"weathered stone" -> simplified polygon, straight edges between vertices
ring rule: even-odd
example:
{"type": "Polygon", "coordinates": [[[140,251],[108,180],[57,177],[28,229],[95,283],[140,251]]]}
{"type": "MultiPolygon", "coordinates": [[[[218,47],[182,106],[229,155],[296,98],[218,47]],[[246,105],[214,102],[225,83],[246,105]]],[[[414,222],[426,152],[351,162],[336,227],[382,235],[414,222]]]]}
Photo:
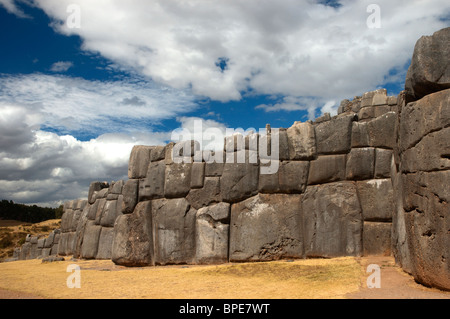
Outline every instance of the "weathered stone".
{"type": "MultiPolygon", "coordinates": [[[[276,160],[276,165],[277,169],[276,172],[271,172],[271,174],[259,174],[258,191],[261,193],[278,193],[282,190],[280,190],[279,175],[279,170],[280,162],[276,160]]],[[[261,163],[261,167],[268,167],[274,163],[275,163],[275,161],[271,161],[268,165],[262,164],[261,163]]]]}
{"type": "Polygon", "coordinates": [[[403,173],[407,173],[421,171],[429,171],[450,169],[450,126],[436,132],[430,133],[422,138],[420,142],[413,147],[405,151],[402,156],[401,168],[403,173]]]}
{"type": "Polygon", "coordinates": [[[405,215],[405,226],[410,252],[410,260],[412,273],[416,280],[426,285],[448,290],[450,290],[450,269],[449,265],[450,255],[448,231],[450,228],[450,189],[448,186],[450,182],[450,170],[425,173],[425,172],[403,175],[403,191],[405,215]]]}
{"type": "Polygon", "coordinates": [[[66,256],[73,255],[75,250],[76,240],[76,232],[69,232],[68,235],[67,239],[66,252],[65,254],[66,256]]]}
{"type": "Polygon", "coordinates": [[[39,247],[42,248],[51,248],[52,244],[53,246],[54,236],[55,236],[54,232],[51,232],[48,236],[48,237],[44,239],[44,243],[43,247],[39,247]]]}
{"type": "Polygon", "coordinates": [[[120,208],[118,209],[118,205],[121,207],[122,205],[123,197],[121,194],[122,200],[119,204],[118,203],[118,200],[108,201],[107,201],[105,205],[104,212],[101,218],[100,225],[104,227],[113,227],[116,219],[118,217],[122,214],[120,208]]]}
{"type": "Polygon", "coordinates": [[[205,177],[204,186],[198,189],[191,189],[189,193],[186,198],[191,205],[196,209],[199,209],[205,206],[209,206],[212,203],[219,203],[222,199],[220,188],[220,177],[205,177]]]}
{"type": "Polygon", "coordinates": [[[108,201],[107,200],[103,198],[104,199],[100,199],[99,202],[97,210],[95,219],[95,223],[96,225],[100,225],[102,217],[103,217],[105,211],[106,205],[108,201]]]}
{"type": "Polygon", "coordinates": [[[372,104],[374,94],[375,96],[376,91],[371,91],[363,94],[361,101],[361,106],[362,108],[373,105],[372,104]]]}
{"type": "Polygon", "coordinates": [[[403,152],[417,144],[425,136],[431,133],[439,130],[450,125],[450,90],[443,91],[428,95],[422,99],[416,102],[408,104],[402,108],[399,131],[399,151],[403,152]]]}
{"type": "Polygon", "coordinates": [[[202,188],[204,184],[205,170],[205,163],[203,162],[196,162],[192,164],[191,178],[191,182],[190,187],[193,188],[202,188]]]}
{"type": "Polygon", "coordinates": [[[102,227],[99,239],[98,250],[97,252],[96,259],[111,259],[112,255],[112,245],[114,237],[114,228],[112,228],[102,227]]]}
{"type": "Polygon", "coordinates": [[[269,194],[259,194],[256,196],[248,199],[242,202],[232,205],[231,212],[229,257],[231,261],[257,261],[276,260],[282,258],[303,258],[303,239],[302,222],[301,195],[269,194]]]}
{"type": "Polygon", "coordinates": [[[356,187],[353,182],[338,182],[329,184],[313,186],[309,186],[303,196],[302,207],[304,222],[303,226],[306,257],[327,257],[350,256],[359,256],[363,253],[362,244],[362,228],[363,224],[361,210],[357,195],[356,187]]]}
{"type": "Polygon", "coordinates": [[[131,152],[130,159],[129,158],[128,177],[130,179],[138,179],[145,178],[147,173],[150,162],[150,156],[151,152],[154,147],[152,146],[142,146],[134,146],[131,152]]]}
{"type": "Polygon", "coordinates": [[[390,179],[374,179],[376,180],[363,181],[357,182],[357,188],[362,210],[363,217],[364,221],[380,221],[384,222],[388,221],[392,221],[392,217],[395,209],[394,203],[392,183],[390,179]]]}
{"type": "Polygon", "coordinates": [[[228,245],[230,217],[230,204],[226,203],[221,203],[198,209],[196,217],[196,230],[195,234],[196,238],[196,245],[195,262],[199,264],[224,263],[228,261],[228,245]]]}
{"type": "Polygon", "coordinates": [[[107,188],[101,189],[101,190],[97,192],[96,196],[96,200],[103,199],[103,198],[106,199],[109,192],[109,187],[107,188]]]}
{"type": "Polygon", "coordinates": [[[188,164],[182,163],[180,164],[174,163],[166,166],[165,175],[165,179],[164,194],[166,198],[177,198],[184,197],[188,194],[190,190],[191,178],[191,174],[192,164],[188,164]]]}
{"type": "Polygon", "coordinates": [[[88,194],[88,200],[89,204],[94,204],[96,197],[97,192],[104,188],[106,188],[110,186],[105,182],[92,182],[90,185],[89,191],[88,194]]]}
{"type": "Polygon", "coordinates": [[[191,208],[187,200],[183,198],[178,199],[160,199],[152,201],[152,211],[153,233],[154,245],[155,263],[160,265],[193,263],[195,256],[195,222],[196,210],[191,208]]]}
{"type": "Polygon", "coordinates": [[[38,256],[41,256],[41,258],[46,258],[50,256],[51,252],[51,248],[43,248],[40,253],[38,250],[38,256]]]}
{"type": "Polygon", "coordinates": [[[41,248],[41,249],[45,247],[45,240],[47,239],[43,238],[41,238],[37,240],[36,245],[37,243],[37,248],[41,248]]]}
{"type": "Polygon", "coordinates": [[[165,146],[155,146],[151,151],[150,158],[151,162],[153,162],[160,161],[165,159],[165,146]]]}
{"type": "Polygon", "coordinates": [[[154,265],[154,261],[152,227],[151,201],[146,201],[138,203],[133,213],[120,216],[116,221],[114,229],[114,236],[112,248],[112,261],[116,264],[127,266],[141,266],[154,265]]]}
{"type": "Polygon", "coordinates": [[[69,233],[62,233],[59,240],[58,249],[58,255],[63,256],[67,255],[66,254],[66,249],[68,241],[69,233]]]}
{"type": "Polygon", "coordinates": [[[358,120],[360,121],[375,118],[380,116],[391,111],[391,107],[386,104],[385,105],[371,106],[366,107],[361,109],[358,113],[358,120]]]}
{"type": "Polygon", "coordinates": [[[375,255],[380,255],[389,256],[391,253],[391,248],[392,244],[391,239],[391,231],[392,225],[391,223],[369,222],[364,222],[363,237],[364,252],[364,256],[375,255]]]}
{"type": "Polygon", "coordinates": [[[98,249],[99,239],[102,228],[101,226],[97,225],[92,221],[87,221],[86,228],[81,249],[81,257],[87,259],[92,259],[96,258],[98,249]]]}
{"type": "Polygon", "coordinates": [[[372,105],[375,106],[386,105],[388,101],[387,100],[387,90],[385,89],[381,89],[376,91],[372,99],[372,105]]]}
{"type": "Polygon", "coordinates": [[[73,215],[74,211],[71,209],[67,209],[62,216],[61,221],[61,230],[64,232],[69,232],[71,228],[71,223],[73,219],[73,215]]]}
{"type": "Polygon", "coordinates": [[[109,187],[109,194],[122,194],[122,189],[125,181],[121,180],[120,181],[114,182],[113,181],[109,187]]]}
{"type": "Polygon", "coordinates": [[[316,146],[316,142],[314,126],[310,123],[295,122],[295,124],[287,129],[287,134],[289,153],[289,159],[294,160],[308,160],[313,159],[316,155],[317,151],[316,146]]]}
{"type": "Polygon", "coordinates": [[[375,148],[353,148],[347,156],[346,172],[346,176],[347,180],[357,180],[372,179],[374,174],[375,160],[375,148]]]}
{"type": "Polygon", "coordinates": [[[352,126],[352,134],[351,145],[353,148],[360,147],[375,147],[393,149],[396,143],[395,132],[395,124],[397,117],[396,113],[392,112],[388,112],[368,122],[354,122],[352,126]]]}
{"type": "Polygon", "coordinates": [[[238,163],[227,164],[224,165],[223,174],[220,179],[221,192],[223,201],[228,202],[236,202],[257,194],[258,188],[259,166],[255,164],[246,163],[242,164],[238,163]]]}
{"type": "Polygon", "coordinates": [[[392,161],[393,151],[384,149],[377,148],[376,150],[375,148],[375,162],[374,177],[377,178],[385,178],[390,177],[391,161],[392,161]]]}
{"type": "Polygon", "coordinates": [[[122,205],[121,210],[122,208],[122,213],[127,214],[131,214],[134,210],[134,209],[138,202],[139,186],[139,180],[135,179],[131,179],[133,180],[129,180],[124,184],[122,193],[123,197],[122,205]]]}
{"type": "Polygon", "coordinates": [[[311,161],[310,164],[308,180],[308,185],[325,183],[330,182],[345,180],[346,155],[326,155],[324,156],[320,156],[315,160],[311,161]]]}
{"type": "Polygon", "coordinates": [[[239,133],[236,133],[231,136],[226,136],[224,139],[224,151],[233,153],[239,150],[245,150],[245,138],[243,134],[239,133]]]}
{"type": "Polygon", "coordinates": [[[423,36],[416,43],[411,63],[406,76],[405,89],[410,100],[417,100],[429,94],[450,88],[450,63],[448,57],[450,50],[450,28],[446,28],[436,32],[431,36],[423,36]]]}
{"type": "Polygon", "coordinates": [[[224,163],[213,162],[211,163],[206,162],[205,165],[205,177],[218,177],[222,176],[224,168],[224,163]]]}
{"type": "Polygon", "coordinates": [[[346,115],[344,116],[337,117],[329,121],[319,124],[315,126],[315,132],[317,147],[317,154],[327,154],[346,153],[350,151],[351,144],[351,140],[352,122],[354,119],[354,115],[346,115]]]}
{"type": "Polygon", "coordinates": [[[259,184],[258,188],[260,193],[303,193],[306,187],[308,181],[309,165],[309,161],[282,161],[284,162],[279,162],[277,172],[273,174],[260,174],[259,179],[259,184]]]}
{"type": "Polygon", "coordinates": [[[164,196],[164,190],[165,174],[166,166],[164,161],[157,162],[152,162],[149,166],[147,178],[139,180],[139,197],[138,202],[142,201],[165,197],[164,196]]]}

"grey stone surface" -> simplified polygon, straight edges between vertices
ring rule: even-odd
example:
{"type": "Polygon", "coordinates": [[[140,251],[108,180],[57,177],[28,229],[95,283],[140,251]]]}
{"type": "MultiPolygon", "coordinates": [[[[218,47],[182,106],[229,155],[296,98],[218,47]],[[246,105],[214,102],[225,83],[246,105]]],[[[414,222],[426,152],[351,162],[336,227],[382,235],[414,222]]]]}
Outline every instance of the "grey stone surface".
{"type": "Polygon", "coordinates": [[[311,123],[305,122],[306,123],[296,122],[291,127],[287,129],[287,134],[289,153],[289,159],[294,160],[308,160],[312,159],[316,156],[317,152],[316,145],[316,141],[314,127],[311,123]]]}
{"type": "Polygon", "coordinates": [[[230,222],[230,204],[223,202],[199,209],[196,216],[196,228],[195,235],[196,239],[195,252],[195,262],[199,264],[227,263],[228,259],[229,226],[230,222]]]}
{"type": "Polygon", "coordinates": [[[346,171],[346,176],[347,180],[357,180],[372,179],[374,174],[375,162],[375,148],[353,148],[347,156],[346,171]]]}
{"type": "Polygon", "coordinates": [[[191,189],[189,193],[186,197],[188,201],[195,209],[199,209],[203,207],[207,206],[213,203],[219,203],[222,199],[220,188],[220,177],[205,177],[204,187],[197,189],[191,189]]]}
{"type": "Polygon", "coordinates": [[[81,248],[81,257],[87,259],[92,259],[96,258],[98,250],[99,239],[102,228],[101,226],[97,225],[92,221],[88,221],[86,225],[86,229],[84,235],[83,242],[81,248]]]}
{"type": "Polygon", "coordinates": [[[446,28],[436,32],[431,36],[423,36],[416,43],[411,63],[406,76],[405,89],[410,100],[417,100],[429,94],[442,90],[450,88],[450,63],[448,57],[450,50],[450,28],[446,28]]]}
{"type": "Polygon", "coordinates": [[[238,164],[240,163],[227,164],[224,165],[223,174],[220,179],[220,187],[223,201],[231,203],[240,201],[256,194],[258,190],[259,166],[255,164],[246,163],[238,164]]]}
{"type": "Polygon", "coordinates": [[[122,195],[123,195],[122,207],[121,207],[123,215],[124,214],[131,214],[134,210],[138,202],[139,188],[139,180],[135,179],[131,179],[127,181],[126,181],[123,187],[122,195]]]}
{"type": "Polygon", "coordinates": [[[352,182],[338,182],[323,185],[309,186],[303,196],[302,207],[304,221],[303,226],[304,233],[305,257],[327,257],[350,256],[359,256],[363,254],[362,239],[362,228],[363,224],[361,207],[357,196],[356,185],[352,182]]]}
{"type": "Polygon", "coordinates": [[[96,259],[111,259],[112,257],[112,247],[114,236],[114,228],[104,227],[102,227],[100,234],[98,248],[97,252],[96,259]]]}
{"type": "Polygon", "coordinates": [[[104,188],[108,188],[109,187],[108,183],[104,182],[92,182],[90,185],[89,191],[88,194],[88,200],[89,204],[93,204],[94,203],[96,199],[96,195],[98,192],[99,191],[104,188]]]}
{"type": "Polygon", "coordinates": [[[311,161],[310,164],[308,180],[308,185],[318,184],[332,182],[336,181],[345,180],[346,155],[323,155],[325,156],[320,156],[315,160],[311,161]]]}
{"type": "Polygon", "coordinates": [[[351,145],[351,141],[352,123],[355,117],[351,115],[346,115],[338,117],[326,122],[321,123],[315,126],[315,131],[317,150],[318,154],[336,154],[349,153],[351,145]]]}
{"type": "Polygon", "coordinates": [[[395,125],[397,118],[397,114],[394,112],[388,112],[367,122],[353,122],[352,129],[351,145],[353,148],[362,147],[376,147],[381,148],[392,149],[396,146],[395,129],[395,125]]]}
{"type": "Polygon", "coordinates": [[[151,209],[152,205],[151,201],[146,201],[138,203],[133,213],[120,216],[117,220],[114,229],[112,252],[112,261],[116,264],[127,266],[143,266],[154,265],[153,241],[152,230],[152,218],[151,209]]]}
{"type": "Polygon", "coordinates": [[[276,260],[282,258],[299,258],[303,257],[303,239],[302,222],[301,195],[269,194],[258,194],[258,195],[236,204],[233,204],[231,210],[230,238],[229,255],[230,261],[259,261],[276,260]]]}
{"type": "Polygon", "coordinates": [[[184,197],[188,194],[190,190],[191,180],[191,176],[192,164],[181,163],[181,164],[174,163],[166,166],[165,175],[165,179],[164,192],[165,198],[179,198],[184,197]]]}
{"type": "Polygon", "coordinates": [[[364,250],[364,256],[379,255],[390,256],[392,250],[391,233],[392,225],[391,223],[369,222],[364,222],[363,236],[364,250]]]}
{"type": "Polygon", "coordinates": [[[139,202],[158,198],[163,198],[164,194],[165,174],[166,166],[164,161],[157,162],[152,162],[149,166],[147,178],[139,180],[139,187],[138,200],[139,202]]]}
{"type": "Polygon", "coordinates": [[[395,209],[394,194],[391,179],[374,179],[367,181],[360,181],[356,183],[362,210],[363,217],[365,221],[392,221],[392,217],[395,209]]]}
{"type": "Polygon", "coordinates": [[[374,177],[377,178],[386,178],[390,177],[391,164],[393,153],[393,151],[391,150],[377,148],[376,150],[375,148],[375,162],[374,177]]]}
{"type": "Polygon", "coordinates": [[[150,160],[150,156],[151,152],[154,147],[150,146],[146,146],[138,145],[139,146],[134,146],[130,155],[128,170],[128,179],[138,179],[145,178],[147,173],[150,160]]]}
{"type": "Polygon", "coordinates": [[[205,163],[203,162],[196,162],[192,164],[191,178],[191,182],[190,187],[193,188],[201,188],[204,186],[205,168],[205,163]]]}
{"type": "Polygon", "coordinates": [[[155,263],[160,265],[173,264],[189,264],[194,262],[195,258],[195,224],[196,210],[191,207],[186,199],[182,198],[178,199],[160,199],[152,201],[152,213],[153,231],[154,249],[155,263]]]}

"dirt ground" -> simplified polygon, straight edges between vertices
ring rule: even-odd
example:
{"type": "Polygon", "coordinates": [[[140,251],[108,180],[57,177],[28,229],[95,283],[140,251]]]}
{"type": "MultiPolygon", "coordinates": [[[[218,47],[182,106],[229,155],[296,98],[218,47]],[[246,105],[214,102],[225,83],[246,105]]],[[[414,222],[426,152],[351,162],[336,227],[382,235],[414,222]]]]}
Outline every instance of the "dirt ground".
{"type": "MultiPolygon", "coordinates": [[[[126,275],[124,280],[132,286],[135,278],[136,290],[140,290],[140,285],[144,278],[157,279],[150,284],[160,294],[156,295],[140,295],[130,291],[119,280],[112,284],[121,287],[120,298],[139,299],[137,298],[158,299],[182,298],[187,299],[201,298],[210,299],[268,299],[272,298],[303,299],[321,298],[343,299],[450,299],[450,293],[428,288],[416,283],[413,278],[396,266],[393,257],[344,258],[333,260],[304,260],[287,262],[283,261],[268,263],[240,264],[236,265],[231,264],[216,266],[175,266],[140,268],[127,268],[115,265],[109,261],[72,261],[68,260],[60,265],[41,266],[40,261],[17,262],[27,263],[35,268],[44,267],[49,272],[74,262],[80,265],[83,270],[84,290],[87,294],[73,295],[74,290],[65,288],[58,294],[56,287],[53,294],[35,288],[47,284],[48,279],[24,275],[5,267],[0,267],[0,299],[43,299],[66,298],[117,298],[113,295],[108,295],[97,286],[97,281],[117,280],[126,275]],[[380,265],[380,288],[367,288],[367,279],[370,274],[365,271],[370,264],[380,265]],[[16,284],[5,285],[7,279],[18,281],[16,274],[29,285],[16,284]],[[280,288],[289,292],[302,290],[302,294],[279,294],[280,288]],[[194,286],[186,286],[186,282],[202,282],[194,286]],[[255,285],[261,289],[249,291],[255,285]],[[164,289],[176,294],[164,294],[164,289]],[[38,285],[31,290],[31,282],[38,285]],[[5,278],[3,285],[1,278],[5,278]]],[[[60,281],[64,280],[69,274],[60,270],[58,275],[52,275],[60,281]]]]}

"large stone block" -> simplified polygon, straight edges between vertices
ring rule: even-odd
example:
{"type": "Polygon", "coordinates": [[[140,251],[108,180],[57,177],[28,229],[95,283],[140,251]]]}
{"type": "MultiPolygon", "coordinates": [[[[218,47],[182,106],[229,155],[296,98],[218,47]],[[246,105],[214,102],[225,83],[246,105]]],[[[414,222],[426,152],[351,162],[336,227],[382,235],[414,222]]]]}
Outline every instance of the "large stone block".
{"type": "Polygon", "coordinates": [[[231,210],[230,239],[229,255],[230,261],[257,261],[276,260],[282,258],[303,258],[303,235],[302,224],[301,195],[269,194],[258,194],[258,195],[236,204],[233,204],[231,210]]]}
{"type": "Polygon", "coordinates": [[[390,177],[390,172],[393,153],[393,151],[391,150],[377,148],[376,150],[375,148],[375,162],[374,177],[377,178],[386,178],[390,177]]]}
{"type": "Polygon", "coordinates": [[[422,99],[413,103],[409,103],[403,107],[400,117],[399,136],[399,151],[403,152],[417,144],[425,136],[431,133],[439,130],[450,125],[450,90],[443,91],[428,95],[422,99]]]}
{"type": "Polygon", "coordinates": [[[191,180],[191,176],[192,164],[181,163],[181,164],[173,163],[166,166],[165,175],[165,179],[164,194],[166,198],[177,198],[184,197],[188,194],[190,190],[191,180]]]}
{"type": "Polygon", "coordinates": [[[114,263],[125,266],[141,266],[154,265],[152,226],[151,201],[146,201],[138,203],[133,213],[120,216],[116,221],[114,229],[114,235],[112,249],[112,256],[111,258],[114,263]]]}
{"type": "Polygon", "coordinates": [[[223,201],[232,203],[243,200],[256,194],[258,190],[259,166],[260,165],[248,163],[248,160],[247,163],[226,163],[224,166],[223,174],[220,180],[221,193],[223,201]]]}
{"type": "Polygon", "coordinates": [[[364,222],[363,237],[364,252],[364,256],[375,255],[381,255],[388,256],[391,254],[392,248],[391,250],[392,244],[391,237],[392,225],[391,223],[369,222],[364,222]]]}
{"type": "Polygon", "coordinates": [[[128,172],[128,179],[138,179],[145,178],[147,173],[150,162],[150,158],[151,152],[154,147],[152,146],[145,146],[137,145],[139,146],[134,146],[131,152],[129,161],[128,172]]]}
{"type": "Polygon", "coordinates": [[[201,188],[204,186],[205,168],[205,163],[203,162],[196,162],[192,164],[191,179],[191,188],[201,188]]]}
{"type": "Polygon", "coordinates": [[[66,233],[61,233],[60,240],[59,238],[58,251],[58,255],[62,256],[66,256],[66,248],[68,244],[68,241],[69,233],[65,232],[66,233]]]}
{"type": "Polygon", "coordinates": [[[206,177],[204,183],[204,187],[197,189],[191,189],[189,193],[186,198],[192,207],[199,209],[212,203],[219,203],[222,199],[220,188],[220,177],[206,177]]]}
{"type": "Polygon", "coordinates": [[[308,181],[308,185],[318,184],[332,182],[336,181],[345,180],[346,164],[346,155],[327,155],[323,156],[319,156],[317,159],[310,162],[308,181]]]}
{"type": "Polygon", "coordinates": [[[99,201],[99,204],[98,204],[96,213],[95,218],[95,224],[100,226],[101,220],[105,212],[107,202],[109,202],[104,198],[101,199],[96,201],[99,201]]]}
{"type": "Polygon", "coordinates": [[[97,255],[98,249],[99,240],[102,227],[96,224],[92,221],[88,221],[86,224],[86,228],[84,234],[84,236],[81,248],[81,257],[87,259],[95,259],[97,255]]]}
{"type": "Polygon", "coordinates": [[[429,172],[430,173],[421,172],[414,174],[403,175],[403,199],[406,218],[405,223],[410,252],[412,274],[418,281],[426,285],[436,287],[443,289],[450,290],[450,250],[449,240],[450,218],[450,189],[448,186],[450,183],[450,170],[445,171],[429,172]]]}
{"type": "Polygon", "coordinates": [[[309,165],[309,161],[284,161],[277,164],[278,170],[273,174],[260,174],[259,179],[259,184],[258,188],[260,193],[302,193],[305,189],[308,181],[309,165]]]}
{"type": "Polygon", "coordinates": [[[230,225],[230,204],[226,203],[217,204],[202,208],[197,211],[196,220],[196,230],[195,234],[196,238],[196,245],[195,262],[200,264],[223,263],[228,262],[229,223],[230,225]]]}
{"type": "Polygon", "coordinates": [[[305,123],[297,122],[294,125],[287,129],[287,134],[289,154],[289,159],[294,160],[309,160],[315,157],[317,152],[314,126],[310,123],[306,122],[305,123]]]}
{"type": "Polygon", "coordinates": [[[96,259],[111,259],[112,255],[112,247],[114,236],[114,228],[102,227],[99,239],[98,250],[97,252],[96,259]]]}
{"type": "Polygon", "coordinates": [[[415,146],[408,149],[402,155],[401,169],[403,173],[408,173],[420,171],[430,171],[450,169],[450,127],[447,127],[436,132],[430,133],[422,138],[415,146]]]}
{"type": "Polygon", "coordinates": [[[186,199],[182,198],[178,199],[160,199],[152,201],[152,215],[155,263],[160,265],[173,264],[186,264],[193,263],[195,258],[195,224],[196,210],[191,207],[186,199]]]}
{"type": "Polygon", "coordinates": [[[450,28],[446,28],[436,32],[431,36],[423,36],[416,43],[411,63],[406,76],[405,88],[410,100],[416,100],[435,92],[450,88],[450,63],[448,57],[450,50],[450,28]]]}
{"type": "Polygon", "coordinates": [[[114,227],[114,225],[116,218],[120,216],[122,214],[121,209],[123,201],[123,197],[124,196],[120,195],[120,201],[119,199],[117,200],[107,201],[105,205],[104,212],[101,218],[100,225],[104,227],[114,227]]]}
{"type": "Polygon", "coordinates": [[[121,209],[123,214],[131,214],[134,210],[134,209],[138,202],[139,186],[139,180],[135,179],[131,179],[133,180],[129,180],[124,184],[122,193],[123,197],[122,205],[121,209]]]}
{"type": "Polygon", "coordinates": [[[346,176],[347,180],[357,180],[372,179],[374,174],[375,162],[375,148],[355,148],[347,155],[346,172],[346,176]]]}
{"type": "Polygon", "coordinates": [[[166,166],[164,161],[157,162],[152,162],[149,166],[147,176],[145,179],[139,179],[139,190],[138,201],[144,201],[164,197],[164,193],[165,175],[166,166]]]}
{"type": "Polygon", "coordinates": [[[362,228],[363,224],[361,208],[358,198],[355,184],[352,182],[339,182],[322,185],[309,186],[303,196],[302,207],[304,221],[303,225],[306,257],[327,257],[350,256],[359,256],[363,253],[362,242],[362,228]]]}
{"type": "Polygon", "coordinates": [[[397,114],[394,112],[388,112],[367,122],[353,122],[352,129],[352,133],[351,146],[355,148],[360,147],[375,147],[393,149],[396,145],[395,125],[397,118],[397,114]]]}
{"type": "Polygon", "coordinates": [[[321,123],[315,126],[315,134],[316,138],[317,150],[318,154],[326,154],[347,153],[350,151],[351,143],[352,123],[354,119],[354,115],[346,115],[338,117],[326,122],[321,123]]]}
{"type": "Polygon", "coordinates": [[[360,181],[356,183],[362,210],[363,217],[365,221],[392,221],[392,218],[395,208],[393,193],[393,189],[391,179],[373,179],[375,180],[364,181],[360,181]]]}
{"type": "Polygon", "coordinates": [[[96,195],[98,192],[99,191],[104,188],[108,188],[109,187],[108,183],[104,182],[92,182],[90,185],[89,191],[88,194],[88,200],[89,204],[94,204],[94,203],[96,199],[96,195]]]}

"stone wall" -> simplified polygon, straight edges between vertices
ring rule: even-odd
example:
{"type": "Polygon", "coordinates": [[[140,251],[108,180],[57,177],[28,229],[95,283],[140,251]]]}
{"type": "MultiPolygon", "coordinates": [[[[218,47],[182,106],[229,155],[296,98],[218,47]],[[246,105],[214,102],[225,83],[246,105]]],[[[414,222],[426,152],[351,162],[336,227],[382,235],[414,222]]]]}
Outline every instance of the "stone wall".
{"type": "MultiPolygon", "coordinates": [[[[235,135],[224,139],[224,164],[209,160],[220,155],[202,152],[202,162],[197,162],[200,150],[195,142],[170,143],[164,146],[135,146],[131,152],[127,180],[108,183],[95,181],[90,185],[88,201],[73,201],[66,204],[57,251],[59,255],[73,255],[78,258],[93,259],[110,259],[117,264],[129,266],[180,264],[201,264],[275,260],[283,258],[301,258],[378,255],[394,255],[398,263],[423,284],[450,290],[449,242],[450,230],[449,214],[450,183],[450,101],[448,57],[450,28],[438,32],[438,38],[447,45],[446,54],[440,54],[442,61],[434,64],[434,68],[442,68],[439,85],[430,85],[430,74],[438,74],[439,70],[425,71],[416,65],[416,51],[406,82],[406,90],[398,96],[388,96],[383,88],[341,102],[337,116],[324,115],[314,121],[296,122],[288,129],[268,130],[266,134],[235,135]],[[275,140],[279,142],[278,159],[269,159],[253,146],[266,145],[269,150],[275,140]],[[261,172],[271,164],[278,168],[269,175],[261,172]],[[181,163],[174,161],[174,151],[185,160],[181,163]],[[246,159],[237,163],[236,158],[246,159]]],[[[426,37],[418,41],[416,48],[422,56],[435,49],[434,42],[426,37]]],[[[28,256],[31,243],[26,243],[18,254],[28,256]]]]}

